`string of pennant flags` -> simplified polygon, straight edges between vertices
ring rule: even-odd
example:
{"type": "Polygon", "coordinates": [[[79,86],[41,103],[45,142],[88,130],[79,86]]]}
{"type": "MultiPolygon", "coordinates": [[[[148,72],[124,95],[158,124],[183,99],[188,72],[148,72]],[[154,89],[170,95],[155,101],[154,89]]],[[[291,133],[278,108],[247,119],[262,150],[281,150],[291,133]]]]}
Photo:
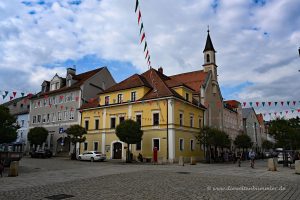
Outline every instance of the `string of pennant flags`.
{"type": "Polygon", "coordinates": [[[281,111],[270,112],[264,113],[260,113],[264,115],[262,116],[268,116],[266,115],[273,116],[271,115],[276,116],[280,116],[278,115],[282,116],[290,114],[296,113],[300,114],[300,110],[299,108],[297,109],[293,109],[281,111]]]}
{"type": "Polygon", "coordinates": [[[296,106],[296,104],[300,104],[300,101],[292,100],[294,101],[266,101],[268,102],[264,101],[260,102],[261,101],[251,102],[243,102],[243,107],[248,107],[246,106],[255,107],[253,106],[257,107],[261,107],[270,106],[268,107],[275,106],[276,108],[277,104],[279,107],[279,105],[284,106],[296,106]]]}
{"type": "Polygon", "coordinates": [[[151,67],[151,61],[150,52],[146,38],[146,32],[145,34],[144,24],[142,19],[141,8],[140,10],[139,0],[136,0],[135,11],[136,14],[137,12],[137,19],[139,28],[140,42],[141,46],[143,43],[144,45],[143,51],[145,55],[145,59],[147,63],[148,67],[152,68],[151,67]]]}
{"type": "Polygon", "coordinates": [[[18,97],[24,97],[30,94],[31,94],[31,93],[20,91],[22,92],[18,91],[14,91],[4,90],[0,90],[0,93],[3,100],[10,99],[8,100],[12,100],[18,97]]]}

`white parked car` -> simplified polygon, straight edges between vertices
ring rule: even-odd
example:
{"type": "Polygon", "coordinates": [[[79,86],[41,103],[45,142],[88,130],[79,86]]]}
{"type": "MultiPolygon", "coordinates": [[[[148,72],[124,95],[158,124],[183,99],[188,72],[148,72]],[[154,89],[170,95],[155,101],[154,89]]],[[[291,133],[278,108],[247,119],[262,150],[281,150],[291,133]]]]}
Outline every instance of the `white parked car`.
{"type": "Polygon", "coordinates": [[[78,156],[78,160],[88,160],[92,162],[95,161],[102,161],[106,160],[106,154],[102,154],[101,152],[95,151],[86,151],[88,152],[84,152],[78,156]]]}

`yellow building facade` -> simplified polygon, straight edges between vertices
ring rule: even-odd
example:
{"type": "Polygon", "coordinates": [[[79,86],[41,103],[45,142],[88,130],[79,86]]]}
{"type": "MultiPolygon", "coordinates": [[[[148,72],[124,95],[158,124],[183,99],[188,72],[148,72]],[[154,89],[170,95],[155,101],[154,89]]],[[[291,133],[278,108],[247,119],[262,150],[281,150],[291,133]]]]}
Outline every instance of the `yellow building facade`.
{"type": "Polygon", "coordinates": [[[140,75],[134,75],[99,94],[99,99],[82,107],[81,125],[87,129],[86,141],[80,145],[81,152],[89,150],[96,150],[105,153],[108,159],[125,159],[127,146],[126,144],[119,140],[115,133],[116,126],[124,120],[129,119],[137,121],[142,127],[143,135],[141,143],[131,145],[131,151],[135,159],[140,154],[145,158],[152,158],[154,146],[158,149],[158,159],[173,162],[178,160],[179,156],[183,156],[188,161],[192,156],[199,160],[203,158],[203,152],[195,136],[203,125],[205,108],[193,98],[193,90],[187,86],[164,75],[161,70],[151,69],[140,75]]]}

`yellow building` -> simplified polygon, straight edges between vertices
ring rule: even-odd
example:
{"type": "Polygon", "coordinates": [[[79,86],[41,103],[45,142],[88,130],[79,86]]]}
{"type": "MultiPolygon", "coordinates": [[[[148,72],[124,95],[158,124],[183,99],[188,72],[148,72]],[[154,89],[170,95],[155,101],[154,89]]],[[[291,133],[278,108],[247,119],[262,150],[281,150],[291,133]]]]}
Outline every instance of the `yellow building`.
{"type": "Polygon", "coordinates": [[[158,158],[162,160],[177,161],[179,156],[183,156],[187,161],[192,155],[198,159],[203,158],[203,152],[195,137],[195,135],[203,125],[204,121],[204,113],[205,107],[198,102],[193,96],[194,90],[185,84],[163,74],[162,67],[157,70],[151,69],[140,75],[136,74],[115,85],[100,93],[98,99],[83,106],[82,109],[82,118],[81,125],[87,129],[86,142],[81,145],[81,151],[94,150],[105,152],[108,158],[115,159],[126,159],[126,144],[120,141],[115,133],[115,127],[126,119],[131,119],[136,120],[140,124],[144,134],[141,143],[132,145],[131,150],[135,158],[140,153],[147,158],[152,158],[154,146],[158,148],[158,158]]]}

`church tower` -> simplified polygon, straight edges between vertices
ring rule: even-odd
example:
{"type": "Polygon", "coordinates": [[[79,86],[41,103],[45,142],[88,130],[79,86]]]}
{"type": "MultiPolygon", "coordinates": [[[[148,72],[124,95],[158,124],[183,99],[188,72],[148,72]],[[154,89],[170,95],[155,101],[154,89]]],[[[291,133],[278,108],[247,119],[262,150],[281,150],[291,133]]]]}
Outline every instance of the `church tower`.
{"type": "Polygon", "coordinates": [[[215,94],[216,90],[216,86],[218,85],[217,70],[216,59],[215,54],[216,52],[213,46],[209,32],[209,30],[206,32],[208,32],[206,42],[205,47],[203,51],[204,55],[204,61],[203,68],[204,66],[204,71],[207,72],[211,71],[212,75],[212,79],[213,91],[215,94]]]}

